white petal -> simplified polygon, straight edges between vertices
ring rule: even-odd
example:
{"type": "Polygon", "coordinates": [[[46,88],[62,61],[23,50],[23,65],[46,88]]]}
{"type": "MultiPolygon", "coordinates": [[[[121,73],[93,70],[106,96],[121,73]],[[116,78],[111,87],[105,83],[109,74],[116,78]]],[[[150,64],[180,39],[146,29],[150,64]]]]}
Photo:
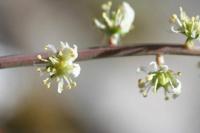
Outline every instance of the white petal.
{"type": "Polygon", "coordinates": [[[78,49],[76,45],[73,45],[73,48],[69,47],[67,48],[66,46],[66,48],[62,50],[63,55],[70,64],[78,57],[78,53],[77,49],[78,49]]]}
{"type": "Polygon", "coordinates": [[[74,48],[73,49],[75,53],[77,53],[77,49],[78,49],[77,45],[74,44],[73,46],[74,48]]]}
{"type": "Polygon", "coordinates": [[[166,65],[163,65],[162,67],[164,71],[166,71],[170,68],[166,65]]]}
{"type": "Polygon", "coordinates": [[[123,2],[120,8],[121,9],[119,9],[123,16],[123,18],[120,24],[121,30],[123,34],[124,32],[124,34],[129,32],[131,28],[133,22],[135,18],[135,12],[133,8],[126,2],[123,2]]]}
{"type": "Polygon", "coordinates": [[[178,84],[176,88],[173,88],[173,93],[177,95],[180,95],[181,93],[181,86],[182,88],[181,83],[177,78],[176,80],[178,84]]]}
{"type": "Polygon", "coordinates": [[[73,67],[72,75],[75,77],[78,77],[80,73],[81,69],[79,64],[75,64],[74,62],[73,67]]]}
{"type": "Polygon", "coordinates": [[[74,57],[73,58],[73,62],[78,56],[78,49],[77,45],[74,44],[73,47],[75,47],[71,50],[73,50],[74,57]]]}
{"type": "Polygon", "coordinates": [[[148,73],[147,69],[148,68],[143,66],[138,68],[137,67],[137,72],[141,72],[148,73]]]}
{"type": "Polygon", "coordinates": [[[152,61],[153,62],[149,62],[151,63],[148,65],[153,66],[153,70],[151,71],[158,71],[158,66],[156,62],[152,61]]]}
{"type": "Polygon", "coordinates": [[[50,44],[49,44],[45,46],[45,49],[48,49],[46,50],[50,49],[53,53],[57,53],[57,50],[55,46],[50,44]]]}

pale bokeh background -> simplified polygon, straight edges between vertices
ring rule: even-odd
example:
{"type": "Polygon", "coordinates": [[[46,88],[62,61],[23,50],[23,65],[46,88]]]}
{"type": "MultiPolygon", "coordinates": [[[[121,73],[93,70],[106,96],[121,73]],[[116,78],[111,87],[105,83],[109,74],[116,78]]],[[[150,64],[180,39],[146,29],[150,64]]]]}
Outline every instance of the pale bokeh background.
{"type": "MultiPolygon", "coordinates": [[[[199,58],[187,56],[166,56],[166,61],[168,65],[176,71],[180,71],[184,74],[181,78],[183,86],[183,91],[181,96],[175,100],[164,101],[164,96],[162,92],[156,95],[151,95],[144,99],[140,94],[137,87],[137,80],[144,75],[136,73],[137,66],[145,65],[154,60],[154,56],[135,56],[133,57],[128,57],[109,59],[103,59],[80,62],[82,69],[81,76],[77,79],[78,87],[71,91],[65,91],[60,95],[56,93],[56,88],[47,89],[42,85],[40,76],[36,71],[36,67],[30,67],[6,69],[0,70],[0,132],[67,133],[161,133],[200,133],[200,117],[199,119],[200,107],[199,97],[200,91],[200,70],[198,67],[199,58]]],[[[25,54],[42,51],[43,46],[48,43],[59,44],[59,41],[67,41],[71,44],[77,44],[80,50],[90,47],[98,46],[104,36],[94,26],[92,22],[93,17],[100,15],[101,11],[99,7],[106,0],[0,0],[0,55],[7,55],[19,53],[25,54]]],[[[178,7],[181,6],[191,15],[200,14],[199,5],[200,1],[196,0],[127,0],[134,7],[136,14],[135,29],[122,40],[122,44],[143,43],[163,43],[180,43],[184,42],[184,37],[170,33],[168,19],[172,13],[178,13],[178,7]]],[[[122,1],[116,0],[114,2],[116,5],[122,1]]]]}

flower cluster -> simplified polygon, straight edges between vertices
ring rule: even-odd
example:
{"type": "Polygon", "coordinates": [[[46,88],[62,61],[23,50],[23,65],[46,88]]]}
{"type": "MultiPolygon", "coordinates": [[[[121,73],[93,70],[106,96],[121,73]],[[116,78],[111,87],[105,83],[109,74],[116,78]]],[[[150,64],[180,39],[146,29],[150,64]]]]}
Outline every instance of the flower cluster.
{"type": "Polygon", "coordinates": [[[45,50],[49,50],[54,53],[46,59],[45,59],[40,55],[37,56],[39,60],[43,61],[46,65],[42,68],[38,68],[37,70],[43,74],[45,73],[47,75],[46,79],[43,80],[43,83],[48,87],[46,88],[50,88],[51,84],[52,81],[56,81],[58,84],[58,93],[62,93],[62,92],[64,88],[64,84],[67,83],[67,88],[71,89],[72,88],[76,86],[76,82],[71,79],[79,76],[81,68],[80,68],[79,64],[74,63],[74,62],[78,56],[77,48],[76,44],[75,46],[74,44],[72,49],[68,44],[68,43],[61,42],[61,47],[60,49],[56,49],[53,45],[47,45],[45,48],[45,50]]]}
{"type": "Polygon", "coordinates": [[[119,42],[121,36],[126,34],[130,31],[133,26],[132,24],[133,24],[135,17],[135,13],[133,9],[127,2],[123,2],[116,11],[112,11],[111,9],[112,5],[112,2],[110,1],[102,5],[102,11],[103,9],[102,17],[102,21],[97,20],[99,19],[94,19],[94,22],[97,27],[98,28],[105,32],[109,37],[109,43],[112,45],[117,45],[119,42]]]}
{"type": "Polygon", "coordinates": [[[169,99],[169,95],[167,94],[171,94],[173,98],[175,98],[180,95],[181,91],[181,83],[177,78],[180,74],[180,72],[176,73],[169,69],[167,65],[159,65],[155,62],[151,62],[148,67],[142,67],[138,68],[137,72],[144,72],[148,75],[143,79],[139,79],[138,82],[138,86],[140,89],[140,91],[143,95],[145,97],[147,96],[149,91],[151,90],[155,93],[161,88],[165,89],[164,90],[165,98],[167,100],[169,99]]]}
{"type": "Polygon", "coordinates": [[[200,21],[199,16],[194,17],[193,15],[191,18],[183,11],[182,7],[180,7],[180,17],[179,17],[175,14],[172,15],[170,19],[172,23],[176,23],[176,25],[171,27],[171,30],[175,33],[180,33],[186,36],[187,38],[186,43],[185,41],[185,46],[188,48],[192,48],[194,44],[193,45],[193,40],[198,39],[196,40],[200,40],[200,21]]]}

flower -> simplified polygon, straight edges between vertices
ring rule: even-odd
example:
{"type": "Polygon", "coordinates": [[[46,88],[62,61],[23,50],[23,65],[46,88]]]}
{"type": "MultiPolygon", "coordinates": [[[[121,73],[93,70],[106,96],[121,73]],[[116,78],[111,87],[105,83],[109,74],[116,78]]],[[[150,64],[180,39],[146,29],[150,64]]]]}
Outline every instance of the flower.
{"type": "Polygon", "coordinates": [[[196,40],[200,40],[200,21],[199,16],[194,17],[193,15],[191,18],[186,14],[187,13],[183,11],[182,7],[180,7],[180,15],[179,17],[175,14],[172,15],[170,19],[173,24],[177,24],[172,26],[171,27],[172,32],[176,33],[180,33],[186,36],[187,38],[186,43],[185,41],[185,46],[188,48],[192,48],[194,44],[193,45],[193,40],[198,39],[196,40]]]}
{"type": "Polygon", "coordinates": [[[155,62],[151,62],[148,67],[140,67],[136,70],[139,72],[143,72],[147,74],[147,76],[143,79],[139,79],[138,82],[138,86],[140,89],[140,91],[143,95],[145,97],[147,96],[150,90],[152,90],[155,94],[161,88],[165,89],[164,90],[165,98],[167,101],[169,98],[168,94],[171,94],[173,98],[174,98],[178,97],[181,93],[181,83],[177,78],[180,74],[180,72],[176,73],[169,69],[170,68],[166,65],[159,65],[155,62]]]}
{"type": "Polygon", "coordinates": [[[111,8],[112,6],[112,2],[110,1],[102,5],[102,11],[103,9],[102,17],[102,21],[98,20],[99,19],[94,19],[94,22],[97,28],[98,28],[105,32],[110,38],[110,40],[109,40],[112,45],[117,45],[121,36],[126,34],[130,31],[133,26],[133,24],[135,17],[135,13],[133,8],[126,2],[122,2],[122,3],[116,11],[112,11],[111,8]]]}
{"type": "Polygon", "coordinates": [[[43,68],[39,68],[37,69],[40,73],[44,74],[45,72],[47,76],[43,81],[44,85],[48,86],[46,87],[49,88],[50,88],[52,81],[56,81],[58,84],[58,93],[62,93],[62,92],[64,89],[64,84],[67,83],[68,90],[76,86],[76,82],[71,79],[79,76],[80,72],[81,69],[79,64],[74,63],[78,56],[77,47],[76,45],[73,45],[73,48],[68,45],[68,43],[60,42],[61,46],[61,48],[60,49],[56,49],[54,45],[49,45],[51,44],[46,45],[45,50],[49,50],[54,54],[45,59],[41,57],[43,56],[39,55],[38,54],[37,58],[46,64],[43,68]]]}

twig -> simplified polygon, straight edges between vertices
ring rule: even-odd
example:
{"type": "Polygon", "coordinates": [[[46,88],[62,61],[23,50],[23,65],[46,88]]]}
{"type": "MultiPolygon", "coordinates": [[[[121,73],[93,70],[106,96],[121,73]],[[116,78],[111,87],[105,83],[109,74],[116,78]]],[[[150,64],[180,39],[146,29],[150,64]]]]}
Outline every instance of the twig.
{"type": "MultiPolygon", "coordinates": [[[[124,46],[120,46],[112,48],[108,47],[98,47],[92,48],[85,50],[79,51],[79,56],[77,60],[78,61],[82,61],[94,59],[103,58],[130,56],[149,55],[164,54],[179,55],[196,56],[200,56],[200,49],[192,49],[192,50],[184,48],[183,45],[179,44],[139,44],[141,45],[124,46]]],[[[39,54],[22,55],[15,55],[0,57],[0,68],[5,68],[23,66],[30,66],[34,64],[38,64],[42,63],[41,61],[37,59],[37,55],[40,54],[45,58],[48,58],[48,53],[38,53],[39,54]]]]}

